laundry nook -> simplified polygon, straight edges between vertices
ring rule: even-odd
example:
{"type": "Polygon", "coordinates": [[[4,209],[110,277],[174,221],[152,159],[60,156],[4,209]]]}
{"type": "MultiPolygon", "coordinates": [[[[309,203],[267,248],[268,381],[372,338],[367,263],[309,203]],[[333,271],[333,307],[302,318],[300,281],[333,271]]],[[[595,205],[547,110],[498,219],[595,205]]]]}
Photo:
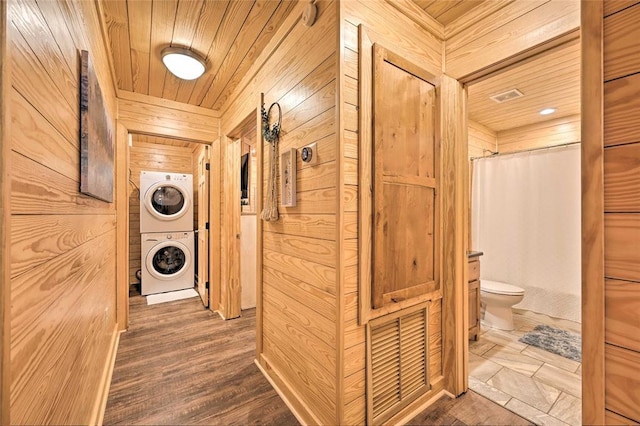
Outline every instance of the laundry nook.
{"type": "Polygon", "coordinates": [[[640,0],[3,0],[0,4],[0,308],[0,425],[144,424],[413,425],[446,424],[632,424],[640,422],[640,246],[640,104],[636,95],[640,82],[640,0]]]}

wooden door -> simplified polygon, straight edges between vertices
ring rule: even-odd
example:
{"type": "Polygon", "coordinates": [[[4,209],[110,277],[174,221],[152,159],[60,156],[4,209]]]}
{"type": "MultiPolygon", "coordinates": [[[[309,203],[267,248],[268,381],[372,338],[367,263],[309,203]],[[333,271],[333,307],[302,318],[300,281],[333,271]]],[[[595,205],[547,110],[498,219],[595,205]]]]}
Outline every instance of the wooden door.
{"type": "Polygon", "coordinates": [[[240,281],[240,220],[241,198],[240,182],[241,140],[229,140],[225,150],[225,164],[223,192],[225,201],[224,206],[224,216],[222,236],[224,242],[223,253],[225,257],[221,287],[221,313],[226,320],[240,316],[240,298],[241,294],[240,281]]]}
{"type": "Polygon", "coordinates": [[[427,81],[428,75],[422,70],[395,54],[375,44],[373,63],[373,202],[372,305],[374,309],[422,296],[439,288],[437,260],[436,227],[437,220],[436,197],[437,178],[436,111],[435,87],[427,81]]]}
{"type": "Polygon", "coordinates": [[[209,307],[210,303],[209,288],[209,199],[209,147],[205,146],[201,148],[197,161],[198,163],[198,174],[196,178],[198,202],[197,242],[198,246],[198,257],[197,286],[198,292],[205,307],[209,307]]]}

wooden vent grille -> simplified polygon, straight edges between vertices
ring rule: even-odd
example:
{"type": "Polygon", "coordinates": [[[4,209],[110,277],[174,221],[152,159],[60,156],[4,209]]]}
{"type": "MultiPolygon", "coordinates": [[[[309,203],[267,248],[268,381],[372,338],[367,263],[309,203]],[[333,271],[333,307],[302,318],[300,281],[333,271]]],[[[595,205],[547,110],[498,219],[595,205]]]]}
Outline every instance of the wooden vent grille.
{"type": "Polygon", "coordinates": [[[428,375],[428,304],[422,304],[416,307],[370,321],[368,328],[368,345],[369,349],[368,358],[368,403],[369,423],[381,423],[393,416],[423,393],[430,389],[428,375]]]}

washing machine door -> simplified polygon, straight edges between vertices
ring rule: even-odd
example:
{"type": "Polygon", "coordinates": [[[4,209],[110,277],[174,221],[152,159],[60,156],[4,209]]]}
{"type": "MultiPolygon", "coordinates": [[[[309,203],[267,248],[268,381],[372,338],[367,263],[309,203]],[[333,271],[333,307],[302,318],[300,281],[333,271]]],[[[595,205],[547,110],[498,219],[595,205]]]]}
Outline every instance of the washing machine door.
{"type": "Polygon", "coordinates": [[[187,211],[190,204],[189,196],[183,188],[170,182],[158,182],[150,187],[145,194],[145,206],[148,212],[158,219],[169,221],[177,219],[183,216],[187,211]]]}
{"type": "Polygon", "coordinates": [[[147,269],[152,276],[161,280],[170,280],[175,279],[185,274],[191,262],[191,256],[186,246],[178,241],[165,241],[153,247],[147,255],[146,262],[147,269]]]}

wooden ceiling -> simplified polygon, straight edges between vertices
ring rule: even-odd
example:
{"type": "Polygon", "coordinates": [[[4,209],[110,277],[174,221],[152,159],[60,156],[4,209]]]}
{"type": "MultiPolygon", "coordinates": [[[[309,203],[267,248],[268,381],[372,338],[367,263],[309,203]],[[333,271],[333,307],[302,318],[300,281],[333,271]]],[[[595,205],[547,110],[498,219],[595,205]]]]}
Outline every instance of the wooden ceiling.
{"type": "Polygon", "coordinates": [[[478,6],[486,0],[414,0],[415,3],[428,14],[442,24],[446,26],[466,13],[478,6]]]}
{"type": "MultiPolygon", "coordinates": [[[[255,59],[293,8],[295,1],[285,0],[99,0],[103,11],[119,89],[214,109],[221,108],[255,59]],[[160,56],[161,50],[169,45],[188,47],[206,58],[207,69],[203,77],[193,81],[181,80],[166,71],[160,56]]],[[[560,48],[469,87],[469,118],[497,131],[508,129],[579,113],[580,50],[579,42],[560,48]],[[522,98],[498,104],[488,98],[493,95],[516,87],[526,95],[522,98]],[[557,113],[545,117],[538,115],[539,110],[548,106],[558,107],[557,113]]],[[[445,26],[487,0],[413,0],[417,5],[445,26]]]]}
{"type": "Polygon", "coordinates": [[[190,142],[171,138],[139,134],[132,134],[132,142],[134,145],[145,144],[154,144],[177,147],[184,148],[188,148],[193,151],[202,144],[194,142],[190,142]]]}
{"type": "Polygon", "coordinates": [[[119,89],[214,109],[219,109],[293,8],[295,2],[288,0],[244,0],[240,1],[226,0],[100,0],[114,61],[114,65],[119,89]],[[206,58],[207,70],[202,77],[191,81],[181,80],[167,72],[161,60],[161,50],[168,46],[186,47],[206,58]]]}
{"type": "Polygon", "coordinates": [[[544,52],[527,61],[519,63],[509,69],[478,83],[468,85],[468,104],[469,118],[495,131],[510,129],[573,115],[580,114],[580,41],[575,40],[558,48],[544,52]],[[498,104],[489,97],[515,88],[522,92],[525,96],[498,104]],[[555,113],[545,116],[540,115],[539,111],[549,106],[557,109],[555,113]]]}

